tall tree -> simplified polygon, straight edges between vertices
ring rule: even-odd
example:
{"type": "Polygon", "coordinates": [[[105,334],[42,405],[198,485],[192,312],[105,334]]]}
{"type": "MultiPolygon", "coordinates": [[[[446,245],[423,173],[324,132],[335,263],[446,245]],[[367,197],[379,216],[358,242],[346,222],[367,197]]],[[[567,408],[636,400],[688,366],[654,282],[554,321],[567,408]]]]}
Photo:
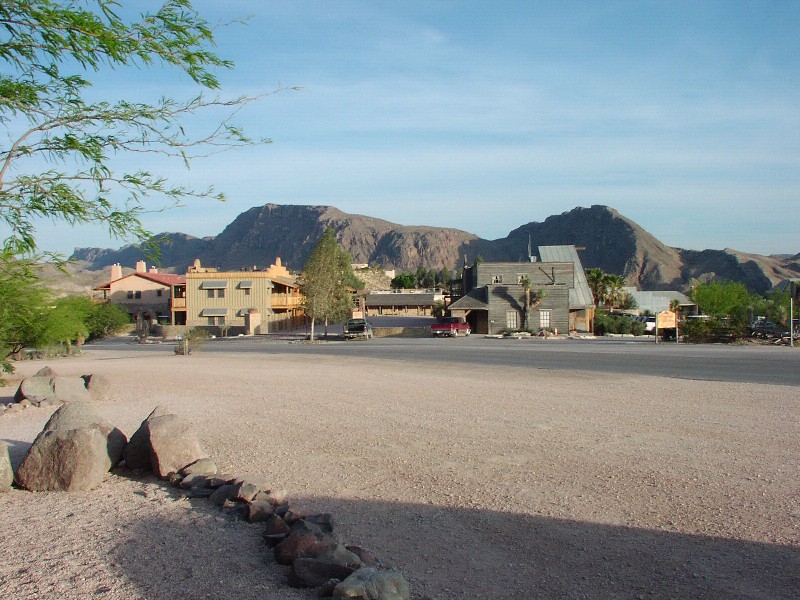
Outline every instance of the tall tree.
{"type": "MultiPolygon", "coordinates": [[[[144,241],[150,237],[140,221],[147,195],[161,196],[163,208],[190,197],[224,197],[212,188],[199,190],[169,184],[164,177],[142,170],[121,173],[113,168],[110,156],[128,153],[154,153],[177,159],[188,166],[191,159],[227,148],[253,143],[230,119],[239,107],[255,98],[244,97],[225,99],[198,94],[186,101],[163,98],[149,104],[114,98],[99,99],[86,74],[106,68],[142,67],[156,64],[178,69],[207,91],[219,89],[219,81],[211,70],[233,66],[212,52],[214,37],[212,27],[195,11],[190,0],[165,0],[159,9],[131,20],[120,15],[122,4],[114,0],[4,0],[0,4],[0,121],[6,142],[0,142],[0,219],[12,232],[2,245],[17,254],[32,254],[38,249],[34,224],[40,217],[69,224],[102,223],[114,237],[144,241]],[[220,109],[229,114],[207,131],[189,131],[188,118],[220,109]]],[[[113,90],[105,89],[99,95],[110,96],[113,90]]]]}
{"type": "Polygon", "coordinates": [[[306,314],[311,318],[311,339],[314,340],[314,325],[316,321],[335,321],[344,320],[349,317],[352,304],[352,294],[349,288],[358,288],[360,283],[353,274],[350,256],[339,245],[333,228],[328,226],[304,265],[301,283],[301,291],[304,297],[306,314]]]}

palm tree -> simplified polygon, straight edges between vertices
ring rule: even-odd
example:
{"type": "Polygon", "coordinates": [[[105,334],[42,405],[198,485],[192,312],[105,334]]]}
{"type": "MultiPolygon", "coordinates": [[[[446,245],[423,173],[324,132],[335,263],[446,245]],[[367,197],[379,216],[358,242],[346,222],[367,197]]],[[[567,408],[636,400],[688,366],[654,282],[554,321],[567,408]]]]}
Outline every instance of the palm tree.
{"type": "Polygon", "coordinates": [[[590,268],[585,271],[588,284],[592,290],[594,304],[599,307],[600,305],[604,303],[606,294],[606,273],[598,268],[590,268]]]}
{"type": "Polygon", "coordinates": [[[622,275],[606,274],[604,278],[605,290],[605,295],[604,304],[613,309],[620,306],[623,303],[625,294],[623,288],[626,282],[622,275]]]}

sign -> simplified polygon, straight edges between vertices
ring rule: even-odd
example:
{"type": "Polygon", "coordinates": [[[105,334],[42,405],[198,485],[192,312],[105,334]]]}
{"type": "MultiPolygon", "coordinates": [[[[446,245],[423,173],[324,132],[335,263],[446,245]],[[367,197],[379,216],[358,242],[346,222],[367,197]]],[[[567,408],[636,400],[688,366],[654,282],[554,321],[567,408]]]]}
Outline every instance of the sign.
{"type": "Polygon", "coordinates": [[[667,310],[658,313],[656,317],[656,329],[665,329],[676,328],[677,324],[677,315],[675,312],[667,310]]]}

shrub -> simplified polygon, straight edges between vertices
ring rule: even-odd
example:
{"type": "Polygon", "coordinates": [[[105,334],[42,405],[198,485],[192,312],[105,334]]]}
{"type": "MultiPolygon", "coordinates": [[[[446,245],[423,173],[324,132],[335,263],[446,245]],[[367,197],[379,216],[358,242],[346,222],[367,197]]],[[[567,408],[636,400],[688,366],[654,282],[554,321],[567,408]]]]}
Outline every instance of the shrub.
{"type": "Polygon", "coordinates": [[[612,315],[598,311],[595,320],[595,335],[618,334],[624,334],[643,335],[645,332],[645,325],[626,315],[612,315]]]}

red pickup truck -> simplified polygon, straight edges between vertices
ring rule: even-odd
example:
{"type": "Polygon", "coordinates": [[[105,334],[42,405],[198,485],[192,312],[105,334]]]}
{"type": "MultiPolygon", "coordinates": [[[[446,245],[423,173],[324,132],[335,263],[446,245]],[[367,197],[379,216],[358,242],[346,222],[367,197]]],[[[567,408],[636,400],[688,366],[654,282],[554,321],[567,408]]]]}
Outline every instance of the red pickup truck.
{"type": "Polygon", "coordinates": [[[437,322],[431,325],[431,332],[436,337],[447,336],[456,337],[460,335],[470,336],[471,328],[469,324],[465,321],[463,317],[442,317],[437,319],[437,322]]]}

